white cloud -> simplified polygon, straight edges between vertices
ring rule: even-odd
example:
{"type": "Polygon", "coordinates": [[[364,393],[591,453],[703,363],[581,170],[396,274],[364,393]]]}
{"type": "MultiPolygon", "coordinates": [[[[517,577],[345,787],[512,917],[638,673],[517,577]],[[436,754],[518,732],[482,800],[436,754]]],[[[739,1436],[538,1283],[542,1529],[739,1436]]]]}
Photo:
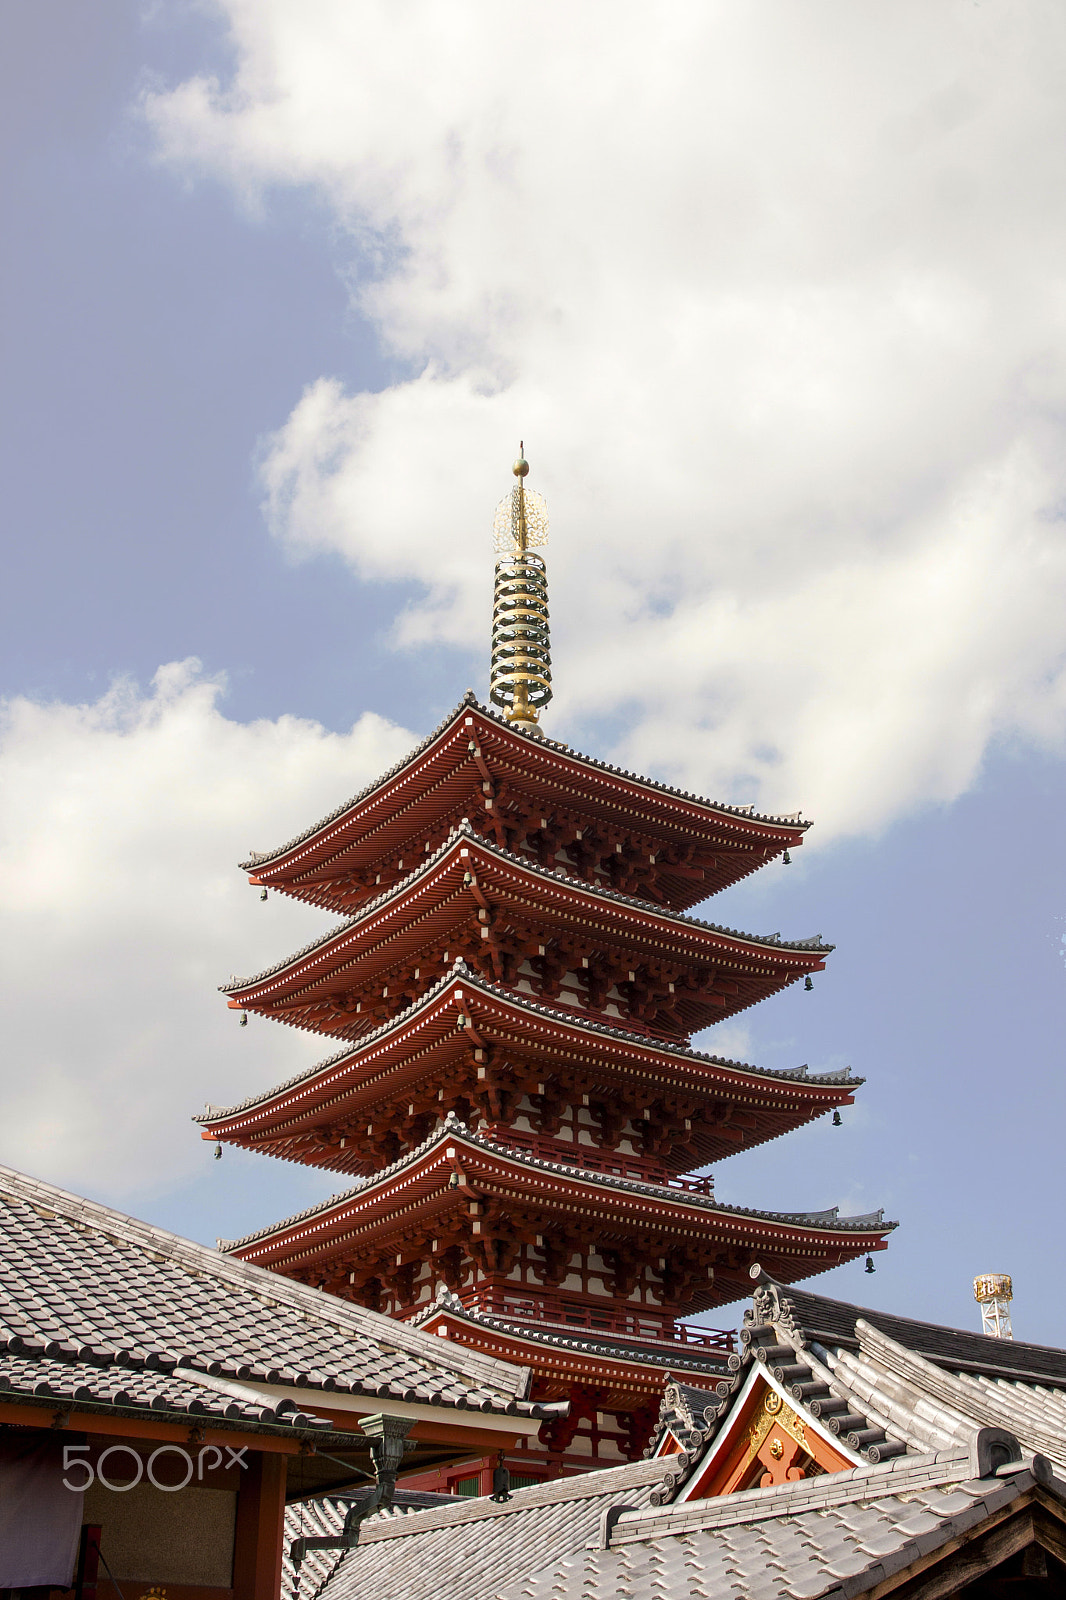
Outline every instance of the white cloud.
{"type": "Polygon", "coordinates": [[[3,1120],[0,1126],[0,1161],[79,1189],[115,1196],[164,1190],[198,1168],[203,1150],[189,1118],[207,1100],[230,1104],[324,1056],[323,1041],[253,1019],[244,1030],[215,988],[234,970],[252,972],[323,931],[323,914],[273,895],[265,906],[234,864],[254,845],[266,849],[281,843],[394,762],[413,742],[410,734],[368,714],[343,736],[290,717],[244,725],[228,720],[217,706],[221,683],[204,679],[193,660],[161,667],[148,694],[122,681],[93,704],[78,706],[12,700],[0,707],[0,940],[3,953],[3,1120]]]}
{"type": "Polygon", "coordinates": [[[398,643],[483,641],[490,579],[488,529],[520,433],[553,515],[552,572],[559,730],[610,712],[628,729],[615,754],[696,788],[817,815],[820,837],[877,827],[913,806],[963,792],[995,737],[1019,735],[1061,746],[1066,720],[1064,673],[1066,262],[1066,18],[1051,0],[853,5],[844,0],[589,5],[365,0],[220,0],[239,63],[232,84],[195,79],[145,102],[164,152],[184,170],[222,172],[247,197],[284,183],[314,185],[358,246],[357,303],[411,375],[376,394],[347,395],[328,377],[313,381],[272,443],[264,473],[274,529],[296,551],[340,550],[366,578],[416,578],[425,600],[396,620],[398,643]]]}

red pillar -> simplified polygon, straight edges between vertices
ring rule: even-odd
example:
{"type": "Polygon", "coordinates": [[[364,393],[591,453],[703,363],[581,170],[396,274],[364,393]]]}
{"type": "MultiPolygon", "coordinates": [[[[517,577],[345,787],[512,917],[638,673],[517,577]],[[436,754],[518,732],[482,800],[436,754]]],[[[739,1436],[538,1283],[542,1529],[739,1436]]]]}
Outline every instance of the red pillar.
{"type": "Polygon", "coordinates": [[[243,1475],[238,1498],[234,1558],[234,1600],[278,1600],[281,1585],[287,1458],[280,1454],[262,1452],[257,1454],[243,1475]]]}

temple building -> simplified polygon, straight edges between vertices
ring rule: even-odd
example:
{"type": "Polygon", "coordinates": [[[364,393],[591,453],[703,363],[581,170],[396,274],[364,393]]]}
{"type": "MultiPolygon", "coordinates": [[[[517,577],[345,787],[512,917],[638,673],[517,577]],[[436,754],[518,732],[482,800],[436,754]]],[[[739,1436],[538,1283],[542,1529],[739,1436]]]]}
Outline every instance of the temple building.
{"type": "MultiPolygon", "coordinates": [[[[880,1214],[841,1218],[834,1209],[775,1213],[720,1204],[705,1168],[849,1105],[860,1078],[759,1069],[692,1048],[691,1036],[822,970],[831,945],[748,934],[693,917],[690,908],[801,845],[809,823],[712,802],[585,757],[543,734],[539,718],[552,693],[545,563],[546,513],[521,457],[495,523],[497,559],[489,710],[470,695],[398,766],[286,845],[243,863],[264,898],[273,889],[345,918],[312,944],[261,973],[224,985],[231,1006],[323,1035],[334,1051],[312,1070],[229,1109],[211,1105],[199,1119],[204,1138],[340,1173],[351,1185],[325,1202],[223,1247],[233,1256],[407,1322],[453,1344],[530,1369],[535,1400],[570,1403],[508,1458],[518,1483],[639,1458],[653,1432],[668,1376],[705,1386],[726,1373],[733,1337],[688,1320],[741,1298],[754,1260],[786,1286],[883,1248],[890,1227],[880,1214]]],[[[488,1492],[493,1457],[418,1480],[417,1488],[488,1492]]]]}
{"type": "MultiPolygon", "coordinates": [[[[753,1298],[726,1376],[707,1389],[670,1381],[646,1459],[522,1489],[504,1501],[443,1501],[367,1522],[357,1547],[328,1553],[315,1572],[316,1587],[297,1588],[291,1565],[286,1568],[283,1600],[363,1600],[669,1600],[980,1600],[1061,1600],[1066,1587],[1066,1351],[911,1320],[782,1286],[753,1264],[753,1298]]],[[[339,1526],[344,1509],[330,1497],[318,1502],[322,1525],[339,1526]]]]}

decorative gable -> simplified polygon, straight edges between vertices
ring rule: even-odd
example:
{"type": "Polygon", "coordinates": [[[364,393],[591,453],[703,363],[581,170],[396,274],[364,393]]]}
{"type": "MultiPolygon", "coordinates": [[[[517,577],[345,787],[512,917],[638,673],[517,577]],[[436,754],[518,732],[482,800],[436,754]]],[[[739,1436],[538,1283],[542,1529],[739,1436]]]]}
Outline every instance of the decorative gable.
{"type": "Polygon", "coordinates": [[[743,1398],[724,1423],[715,1444],[680,1499],[697,1499],[725,1495],[753,1488],[767,1488],[848,1469],[855,1465],[855,1459],[833,1445],[813,1420],[795,1409],[774,1386],[755,1368],[743,1398]]]}

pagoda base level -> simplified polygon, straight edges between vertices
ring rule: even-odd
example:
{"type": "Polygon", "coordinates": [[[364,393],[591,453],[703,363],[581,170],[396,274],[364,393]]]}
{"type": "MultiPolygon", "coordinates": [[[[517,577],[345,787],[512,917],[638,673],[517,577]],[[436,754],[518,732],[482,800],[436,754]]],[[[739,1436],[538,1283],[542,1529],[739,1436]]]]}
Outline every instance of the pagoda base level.
{"type": "MultiPolygon", "coordinates": [[[[543,1424],[536,1438],[524,1440],[506,1454],[506,1464],[520,1485],[617,1465],[640,1459],[654,1429],[667,1383],[678,1380],[710,1390],[732,1376],[726,1349],[669,1338],[639,1341],[546,1322],[512,1320],[463,1303],[456,1295],[444,1291],[433,1306],[412,1319],[424,1332],[531,1370],[529,1399],[543,1402],[567,1400],[568,1413],[543,1424]]],[[[442,1468],[443,1477],[432,1471],[405,1482],[405,1486],[467,1494],[491,1493],[491,1468],[497,1463],[488,1457],[442,1468]]],[[[708,1339],[733,1344],[733,1335],[706,1330],[708,1339]]]]}

